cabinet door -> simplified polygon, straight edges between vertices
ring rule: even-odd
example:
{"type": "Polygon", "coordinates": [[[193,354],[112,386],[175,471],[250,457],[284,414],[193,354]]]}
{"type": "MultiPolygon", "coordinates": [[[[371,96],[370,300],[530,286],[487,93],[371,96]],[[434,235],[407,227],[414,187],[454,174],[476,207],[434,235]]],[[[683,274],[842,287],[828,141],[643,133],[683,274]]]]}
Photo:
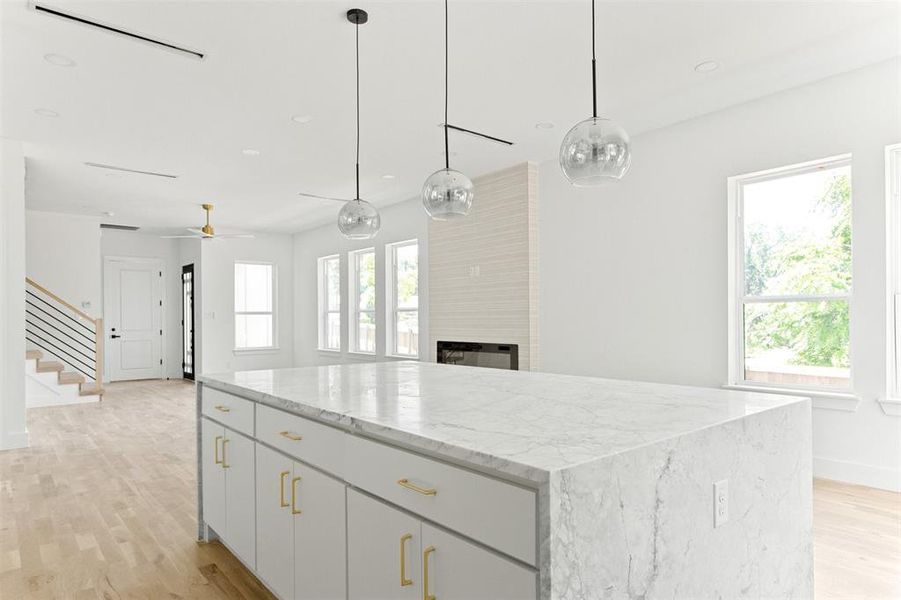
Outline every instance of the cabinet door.
{"type": "Polygon", "coordinates": [[[424,523],[422,527],[423,565],[423,582],[427,587],[424,597],[447,600],[535,600],[537,596],[537,576],[535,572],[450,534],[424,523]]]}
{"type": "Polygon", "coordinates": [[[295,461],[289,497],[294,524],[294,597],[299,600],[346,600],[346,513],[345,484],[295,461]]]}
{"type": "Polygon", "coordinates": [[[221,450],[224,433],[223,427],[203,418],[201,422],[201,460],[203,521],[220,536],[224,536],[226,532],[225,497],[225,473],[221,463],[221,450]]]}
{"type": "Polygon", "coordinates": [[[421,526],[419,520],[354,490],[347,490],[348,568],[349,600],[382,600],[421,599],[421,526]]]}
{"type": "Polygon", "coordinates": [[[225,437],[222,443],[222,457],[225,474],[225,491],[226,531],[222,537],[235,554],[251,569],[255,569],[255,516],[254,441],[225,427],[225,437]]]}
{"type": "Polygon", "coordinates": [[[294,535],[290,503],[290,488],[293,470],[293,461],[261,444],[256,444],[256,504],[257,526],[256,532],[257,561],[256,568],[258,576],[281,598],[289,599],[294,597],[294,535]]]}

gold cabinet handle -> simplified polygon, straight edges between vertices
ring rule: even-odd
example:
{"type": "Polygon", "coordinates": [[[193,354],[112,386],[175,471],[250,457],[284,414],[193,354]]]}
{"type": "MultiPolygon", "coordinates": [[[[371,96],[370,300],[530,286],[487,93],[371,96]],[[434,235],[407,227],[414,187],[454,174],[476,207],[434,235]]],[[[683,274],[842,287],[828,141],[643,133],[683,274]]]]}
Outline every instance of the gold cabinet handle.
{"type": "Polygon", "coordinates": [[[280,431],[279,435],[289,440],[294,441],[299,441],[303,439],[302,436],[293,433],[289,431],[280,431]]]}
{"type": "Polygon", "coordinates": [[[226,444],[231,441],[227,438],[222,439],[222,455],[221,462],[222,468],[230,468],[231,465],[227,464],[226,459],[227,461],[226,454],[226,444]]]}
{"type": "Polygon", "coordinates": [[[429,591],[429,556],[436,551],[435,547],[430,545],[423,552],[423,600],[436,600],[436,596],[429,591]]]}
{"type": "Polygon", "coordinates": [[[416,492],[423,495],[429,496],[433,496],[437,495],[437,490],[434,488],[424,488],[411,483],[408,479],[404,478],[397,481],[399,485],[405,488],[416,492]]]}
{"type": "Polygon", "coordinates": [[[219,455],[219,442],[224,438],[221,436],[216,436],[214,440],[214,454],[215,464],[221,464],[222,460],[219,455]]]}
{"type": "Polygon", "coordinates": [[[284,499],[285,493],[285,479],[290,473],[290,471],[282,471],[280,474],[280,507],[288,507],[289,503],[284,499]]]}
{"type": "Polygon", "coordinates": [[[231,409],[229,407],[221,405],[216,405],[214,408],[219,411],[222,412],[228,413],[231,409]]]}
{"type": "Polygon", "coordinates": [[[405,545],[408,540],[412,539],[412,534],[404,534],[400,539],[400,583],[401,587],[412,585],[414,582],[406,577],[406,560],[405,545]]]}
{"type": "Polygon", "coordinates": [[[290,505],[291,507],[291,511],[293,515],[301,514],[302,511],[296,508],[296,485],[302,478],[299,476],[293,478],[291,484],[291,501],[290,505]]]}

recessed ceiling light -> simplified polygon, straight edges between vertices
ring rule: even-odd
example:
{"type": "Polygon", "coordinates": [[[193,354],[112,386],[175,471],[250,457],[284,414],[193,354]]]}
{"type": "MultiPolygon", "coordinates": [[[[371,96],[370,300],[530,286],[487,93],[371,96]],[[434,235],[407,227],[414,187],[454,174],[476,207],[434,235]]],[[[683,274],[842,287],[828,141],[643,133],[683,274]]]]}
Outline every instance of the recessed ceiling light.
{"type": "Polygon", "coordinates": [[[247,156],[256,156],[260,155],[260,151],[256,149],[252,149],[248,148],[249,149],[243,149],[241,153],[247,156]]]}
{"type": "Polygon", "coordinates": [[[388,180],[395,179],[395,175],[391,174],[384,174],[383,173],[382,178],[388,180]]]}
{"type": "Polygon", "coordinates": [[[308,123],[313,120],[311,115],[291,115],[291,121],[300,124],[304,124],[308,123]]]}
{"type": "Polygon", "coordinates": [[[552,129],[555,127],[554,123],[550,122],[540,122],[535,125],[536,130],[537,129],[546,130],[552,129]]]}
{"type": "Polygon", "coordinates": [[[66,67],[71,67],[76,66],[77,63],[73,60],[61,54],[50,53],[43,56],[44,60],[49,63],[55,66],[66,67]]]}
{"type": "Polygon", "coordinates": [[[719,68],[719,63],[712,60],[699,63],[695,65],[694,70],[699,73],[706,73],[714,71],[719,68]]]}
{"type": "Polygon", "coordinates": [[[43,108],[39,108],[34,110],[35,114],[45,117],[56,117],[60,116],[59,113],[50,109],[43,108]]]}

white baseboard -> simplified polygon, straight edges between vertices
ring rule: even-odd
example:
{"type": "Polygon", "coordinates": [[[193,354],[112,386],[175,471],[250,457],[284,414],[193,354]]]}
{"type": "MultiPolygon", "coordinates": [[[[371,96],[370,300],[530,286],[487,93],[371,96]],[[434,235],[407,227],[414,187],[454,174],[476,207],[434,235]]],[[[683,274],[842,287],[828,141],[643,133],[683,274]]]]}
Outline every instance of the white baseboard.
{"type": "Polygon", "coordinates": [[[4,436],[2,436],[2,443],[0,443],[0,450],[8,450],[28,447],[29,443],[27,430],[16,432],[9,432],[4,436]]]}
{"type": "Polygon", "coordinates": [[[815,477],[828,479],[897,492],[901,492],[901,470],[895,470],[888,468],[818,457],[813,457],[813,472],[815,477]]]}

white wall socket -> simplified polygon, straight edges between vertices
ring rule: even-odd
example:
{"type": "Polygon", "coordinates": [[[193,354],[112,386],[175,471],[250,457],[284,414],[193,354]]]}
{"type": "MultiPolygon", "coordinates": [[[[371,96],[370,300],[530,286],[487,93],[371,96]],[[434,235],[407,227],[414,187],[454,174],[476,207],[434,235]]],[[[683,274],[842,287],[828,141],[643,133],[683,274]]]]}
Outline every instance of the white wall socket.
{"type": "Polygon", "coordinates": [[[729,517],[728,512],[728,478],[714,483],[714,528],[719,527],[727,522],[729,517]]]}

